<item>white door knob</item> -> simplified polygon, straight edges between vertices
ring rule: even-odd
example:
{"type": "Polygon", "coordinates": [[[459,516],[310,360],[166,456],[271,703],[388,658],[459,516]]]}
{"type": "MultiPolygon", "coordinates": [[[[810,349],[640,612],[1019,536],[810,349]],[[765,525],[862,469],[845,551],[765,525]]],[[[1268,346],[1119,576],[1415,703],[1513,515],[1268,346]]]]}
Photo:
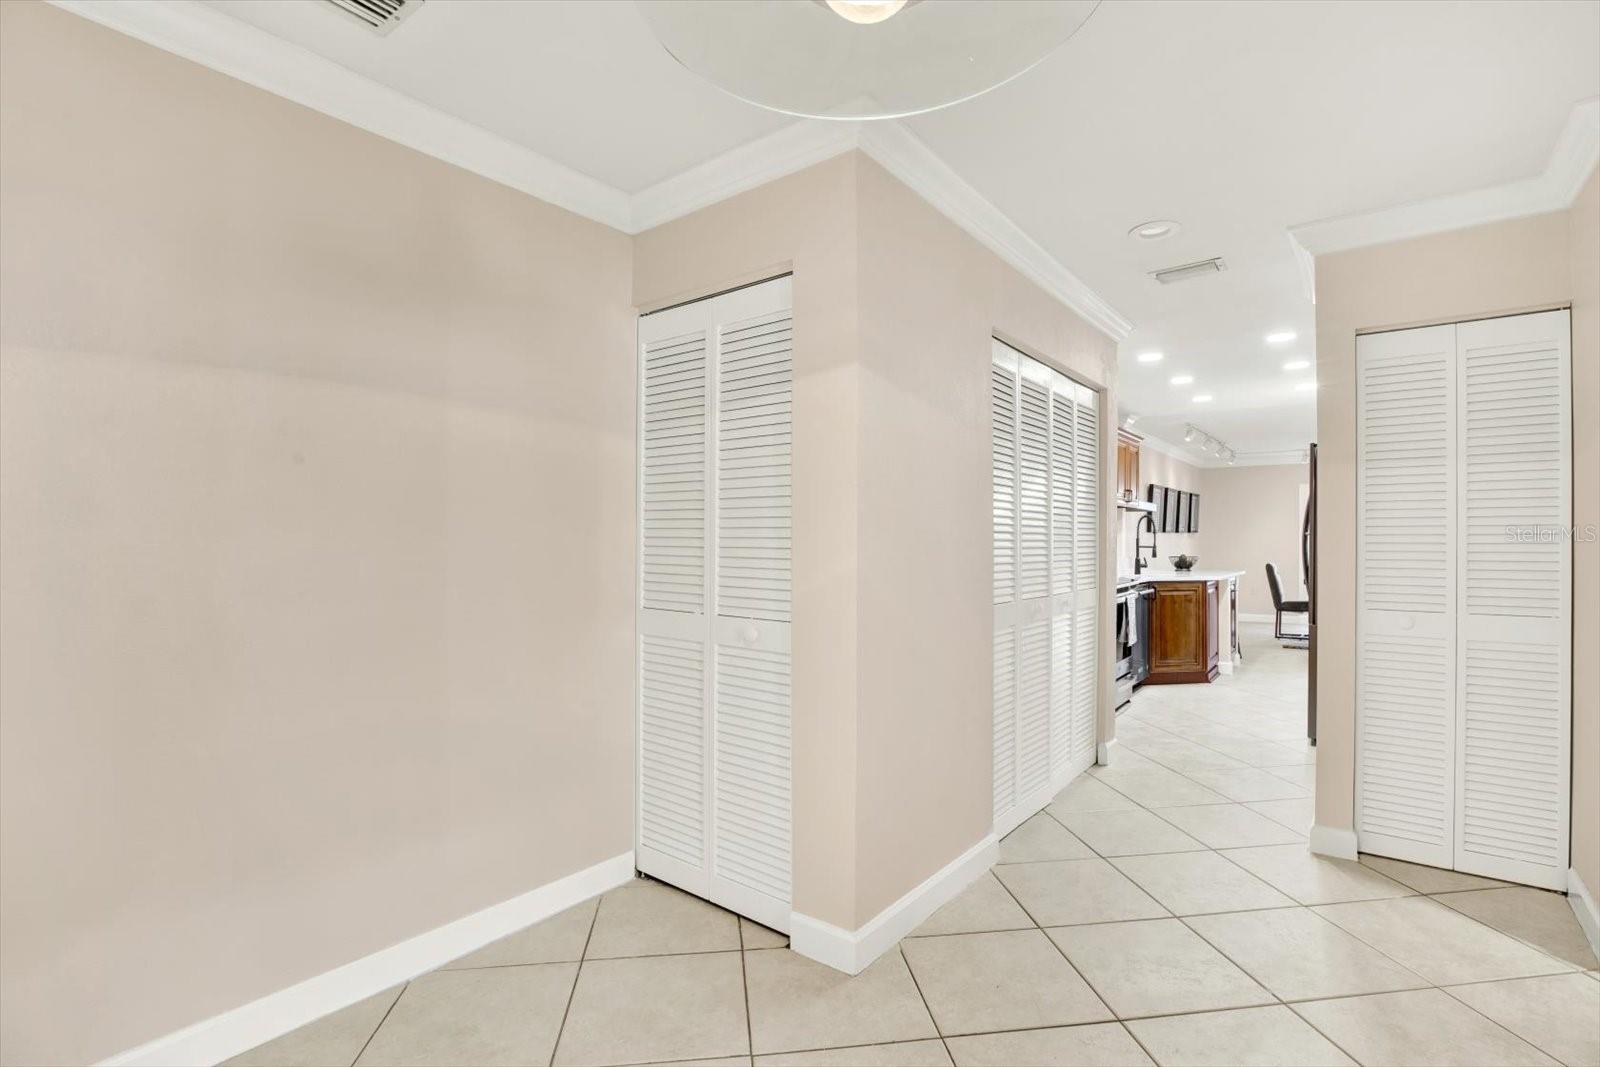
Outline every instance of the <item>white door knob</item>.
{"type": "Polygon", "coordinates": [[[754,644],[759,640],[760,632],[758,628],[753,624],[747,624],[743,635],[744,639],[747,644],[754,644]]]}
{"type": "Polygon", "coordinates": [[[1399,627],[1403,630],[1409,631],[1413,629],[1415,625],[1415,621],[1411,616],[1407,615],[1401,617],[1398,622],[1399,627]]]}

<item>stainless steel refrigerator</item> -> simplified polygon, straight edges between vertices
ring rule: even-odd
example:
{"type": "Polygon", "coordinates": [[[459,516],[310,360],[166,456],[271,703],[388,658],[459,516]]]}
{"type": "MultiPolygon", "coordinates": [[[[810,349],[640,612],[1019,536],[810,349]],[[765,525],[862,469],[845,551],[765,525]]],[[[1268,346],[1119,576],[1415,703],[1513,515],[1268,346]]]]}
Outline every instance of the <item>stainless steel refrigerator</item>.
{"type": "Polygon", "coordinates": [[[1318,607],[1316,562],[1317,466],[1317,444],[1311,443],[1308,450],[1309,487],[1302,532],[1302,558],[1308,606],[1307,737],[1314,747],[1317,739],[1317,619],[1318,607]]]}

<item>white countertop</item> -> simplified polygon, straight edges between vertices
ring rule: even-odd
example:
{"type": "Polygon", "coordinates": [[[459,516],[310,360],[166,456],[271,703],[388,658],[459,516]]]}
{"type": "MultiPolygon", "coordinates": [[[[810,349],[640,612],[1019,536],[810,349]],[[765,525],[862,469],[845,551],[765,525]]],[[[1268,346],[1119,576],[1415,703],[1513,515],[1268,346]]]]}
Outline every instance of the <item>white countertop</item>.
{"type": "Polygon", "coordinates": [[[1245,572],[1241,570],[1205,570],[1197,568],[1189,571],[1148,570],[1136,576],[1118,580],[1123,581],[1132,580],[1135,584],[1169,582],[1201,582],[1233,579],[1242,576],[1245,572]]]}

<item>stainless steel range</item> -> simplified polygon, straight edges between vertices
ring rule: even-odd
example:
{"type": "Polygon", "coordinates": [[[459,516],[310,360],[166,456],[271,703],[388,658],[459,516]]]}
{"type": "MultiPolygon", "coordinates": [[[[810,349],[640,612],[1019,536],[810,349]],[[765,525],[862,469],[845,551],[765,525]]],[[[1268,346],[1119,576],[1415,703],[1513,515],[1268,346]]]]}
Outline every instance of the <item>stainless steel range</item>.
{"type": "Polygon", "coordinates": [[[1149,675],[1149,608],[1155,591],[1136,577],[1119,577],[1117,587],[1115,625],[1117,657],[1114,666],[1115,692],[1115,708],[1119,711],[1131,701],[1133,691],[1149,675]]]}

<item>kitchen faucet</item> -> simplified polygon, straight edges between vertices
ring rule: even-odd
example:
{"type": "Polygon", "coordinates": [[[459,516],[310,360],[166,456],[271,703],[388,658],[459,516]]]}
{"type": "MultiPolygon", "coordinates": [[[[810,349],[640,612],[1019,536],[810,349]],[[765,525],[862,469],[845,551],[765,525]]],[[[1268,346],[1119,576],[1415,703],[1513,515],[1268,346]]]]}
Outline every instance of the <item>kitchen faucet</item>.
{"type": "Polygon", "coordinates": [[[1149,512],[1142,512],[1136,522],[1135,539],[1134,571],[1136,575],[1141,573],[1149,563],[1154,561],[1157,550],[1157,533],[1153,515],[1149,512]],[[1143,526],[1148,521],[1150,528],[1150,541],[1148,545],[1150,556],[1148,560],[1141,554],[1141,549],[1147,546],[1140,544],[1140,536],[1143,526]]]}

